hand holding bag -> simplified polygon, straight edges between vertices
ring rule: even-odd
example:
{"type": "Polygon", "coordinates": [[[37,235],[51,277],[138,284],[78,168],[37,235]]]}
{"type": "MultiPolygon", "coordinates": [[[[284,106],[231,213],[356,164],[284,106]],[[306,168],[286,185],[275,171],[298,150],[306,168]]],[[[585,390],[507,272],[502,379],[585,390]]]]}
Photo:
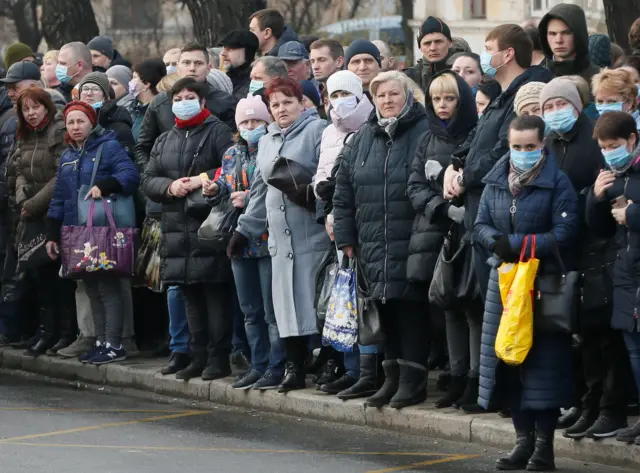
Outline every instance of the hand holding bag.
{"type": "Polygon", "coordinates": [[[284,193],[290,200],[298,205],[303,207],[312,212],[315,212],[315,195],[311,186],[313,177],[313,173],[296,161],[283,157],[278,157],[275,162],[268,178],[267,183],[284,193]]]}
{"type": "Polygon", "coordinates": [[[358,309],[356,293],[356,282],[355,271],[350,267],[349,258],[345,256],[342,265],[338,270],[332,289],[322,335],[322,343],[326,346],[331,346],[339,352],[351,352],[358,339],[358,309]]]}
{"type": "Polygon", "coordinates": [[[324,326],[329,305],[331,294],[337,273],[340,266],[338,260],[336,248],[332,242],[320,263],[316,278],[316,291],[314,305],[316,309],[316,325],[320,333],[322,333],[324,326]]]}

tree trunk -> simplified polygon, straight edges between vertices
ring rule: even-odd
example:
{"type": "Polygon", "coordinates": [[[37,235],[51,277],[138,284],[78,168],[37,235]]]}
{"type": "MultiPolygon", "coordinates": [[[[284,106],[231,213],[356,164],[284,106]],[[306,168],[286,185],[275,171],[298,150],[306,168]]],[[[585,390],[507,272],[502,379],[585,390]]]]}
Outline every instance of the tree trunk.
{"type": "Polygon", "coordinates": [[[626,51],[630,53],[629,49],[628,34],[630,28],[632,24],[640,14],[640,0],[603,0],[608,32],[612,42],[616,43],[626,51]]]}
{"type": "Polygon", "coordinates": [[[99,30],[90,0],[42,0],[42,13],[41,17],[43,34],[48,45],[49,49],[58,49],[68,42],[80,41],[86,43],[99,34],[99,30]]]}
{"type": "Polygon", "coordinates": [[[41,38],[41,34],[39,29],[36,10],[37,4],[36,0],[19,0],[11,4],[12,13],[11,17],[14,21],[18,36],[18,40],[30,46],[35,52],[39,45],[41,38]]]}
{"type": "Polygon", "coordinates": [[[414,18],[414,4],[413,0],[400,0],[400,6],[402,19],[401,23],[404,35],[406,60],[405,61],[405,67],[411,67],[414,63],[414,46],[415,36],[413,30],[408,22],[414,18]]]}
{"type": "Polygon", "coordinates": [[[194,34],[198,42],[208,47],[214,47],[229,32],[238,29],[248,29],[249,18],[255,11],[266,8],[266,0],[183,0],[183,2],[188,8],[191,14],[194,26],[194,34]]]}

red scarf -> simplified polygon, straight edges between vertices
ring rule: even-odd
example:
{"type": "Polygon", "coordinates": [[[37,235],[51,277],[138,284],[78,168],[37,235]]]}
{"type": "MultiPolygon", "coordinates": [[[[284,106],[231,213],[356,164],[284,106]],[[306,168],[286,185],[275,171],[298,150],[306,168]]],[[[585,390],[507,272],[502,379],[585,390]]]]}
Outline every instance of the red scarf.
{"type": "Polygon", "coordinates": [[[43,130],[49,123],[49,116],[45,115],[44,119],[39,124],[35,126],[31,126],[28,122],[25,121],[25,123],[30,130],[33,131],[38,132],[43,130]]]}
{"type": "Polygon", "coordinates": [[[202,124],[211,114],[208,109],[204,108],[202,111],[193,117],[187,120],[182,120],[176,117],[175,118],[175,122],[177,127],[181,129],[194,127],[202,124]]]}

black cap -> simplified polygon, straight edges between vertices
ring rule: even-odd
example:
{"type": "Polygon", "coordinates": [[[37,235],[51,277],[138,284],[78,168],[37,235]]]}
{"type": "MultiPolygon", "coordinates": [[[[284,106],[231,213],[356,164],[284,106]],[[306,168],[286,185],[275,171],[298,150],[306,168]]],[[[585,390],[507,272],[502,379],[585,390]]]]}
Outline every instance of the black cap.
{"type": "Polygon", "coordinates": [[[24,61],[13,64],[9,69],[4,79],[0,79],[0,82],[7,84],[14,84],[24,80],[41,80],[40,68],[35,63],[24,61]]]}
{"type": "MultiPolygon", "coordinates": [[[[234,30],[226,35],[219,44],[220,46],[234,48],[245,48],[248,53],[253,52],[254,56],[259,46],[259,42],[257,36],[249,30],[244,30],[234,30]]],[[[247,59],[253,55],[247,53],[247,59]]]]}

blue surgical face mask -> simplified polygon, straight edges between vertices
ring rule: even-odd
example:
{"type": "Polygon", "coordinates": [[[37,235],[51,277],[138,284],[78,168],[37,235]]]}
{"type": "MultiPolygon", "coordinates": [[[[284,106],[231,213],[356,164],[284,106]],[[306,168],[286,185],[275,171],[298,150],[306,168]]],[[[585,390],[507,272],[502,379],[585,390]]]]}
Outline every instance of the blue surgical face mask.
{"type": "Polygon", "coordinates": [[[177,66],[176,66],[171,65],[166,67],[166,71],[167,75],[173,74],[173,73],[177,72],[177,66]]]}
{"type": "Polygon", "coordinates": [[[627,151],[626,144],[621,146],[610,151],[602,150],[603,156],[608,166],[614,171],[625,167],[628,163],[632,155],[627,151]]]}
{"type": "Polygon", "coordinates": [[[545,122],[545,126],[544,135],[546,138],[551,132],[552,131],[551,128],[548,123],[545,122]]]}
{"type": "Polygon", "coordinates": [[[92,108],[95,110],[99,110],[103,105],[103,101],[99,101],[101,102],[96,102],[91,104],[92,108]]]}
{"type": "Polygon", "coordinates": [[[596,104],[596,108],[600,115],[601,115],[608,112],[622,112],[623,110],[623,102],[615,102],[617,103],[603,104],[596,104]]]}
{"type": "Polygon", "coordinates": [[[519,151],[511,148],[510,153],[510,158],[513,166],[522,171],[526,171],[530,169],[541,159],[542,155],[542,150],[538,149],[530,151],[519,151]]]}
{"type": "Polygon", "coordinates": [[[485,50],[481,54],[481,66],[484,73],[489,76],[493,78],[496,74],[498,69],[504,65],[504,63],[496,68],[491,65],[492,58],[501,51],[492,55],[485,50]]]}
{"type": "Polygon", "coordinates": [[[478,119],[481,119],[484,114],[485,113],[478,113],[478,119]]]}
{"type": "Polygon", "coordinates": [[[248,143],[253,144],[258,143],[261,137],[266,134],[266,125],[263,124],[252,130],[250,130],[243,128],[239,128],[240,136],[248,143]]]}
{"type": "Polygon", "coordinates": [[[201,110],[200,101],[197,99],[192,99],[190,100],[183,100],[178,102],[174,102],[172,106],[172,110],[174,114],[178,119],[183,120],[187,120],[199,114],[201,110]]]}
{"type": "Polygon", "coordinates": [[[68,83],[72,78],[71,76],[68,76],[68,68],[69,67],[58,64],[56,66],[55,73],[57,80],[64,84],[68,83]]]}
{"type": "Polygon", "coordinates": [[[572,129],[577,119],[574,115],[574,110],[572,106],[567,106],[563,108],[552,112],[545,113],[543,118],[552,130],[561,133],[566,133],[572,129]]]}
{"type": "Polygon", "coordinates": [[[264,88],[264,81],[252,80],[251,81],[249,87],[249,93],[253,95],[254,94],[259,90],[264,88]]]}

